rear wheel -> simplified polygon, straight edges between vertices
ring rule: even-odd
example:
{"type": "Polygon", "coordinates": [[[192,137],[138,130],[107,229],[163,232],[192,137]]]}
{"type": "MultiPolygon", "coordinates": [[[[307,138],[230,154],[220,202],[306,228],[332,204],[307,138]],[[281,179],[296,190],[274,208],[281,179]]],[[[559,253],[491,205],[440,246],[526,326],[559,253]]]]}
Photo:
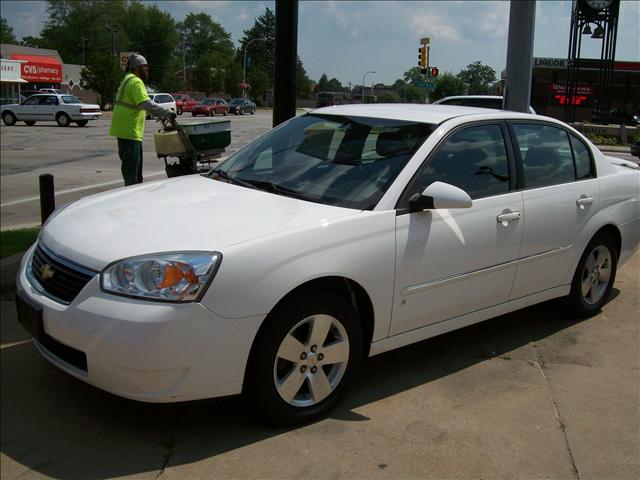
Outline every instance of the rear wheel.
{"type": "Polygon", "coordinates": [[[604,232],[599,232],[588,244],[579,262],[573,279],[570,293],[567,298],[568,306],[579,316],[590,316],[598,312],[606,302],[615,280],[618,256],[616,244],[610,235],[604,232]]]}
{"type": "Polygon", "coordinates": [[[337,292],[314,293],[307,295],[301,295],[289,301],[268,319],[268,327],[261,330],[255,342],[250,358],[244,385],[244,390],[252,408],[267,421],[288,424],[309,422],[325,414],[334,407],[353,380],[362,361],[363,351],[363,337],[362,328],[354,308],[345,296],[337,292]]]}
{"type": "Polygon", "coordinates": [[[35,125],[36,122],[34,121],[25,121],[25,124],[29,126],[31,126],[35,125]]]}
{"type": "Polygon", "coordinates": [[[11,112],[4,112],[2,116],[3,123],[8,126],[11,126],[15,124],[17,119],[13,113],[11,112]]]}
{"type": "Polygon", "coordinates": [[[64,113],[59,113],[56,117],[57,124],[61,127],[68,127],[71,123],[70,119],[68,115],[64,113]]]}
{"type": "Polygon", "coordinates": [[[196,115],[196,113],[194,112],[192,112],[192,116],[195,117],[196,115]]]}
{"type": "Polygon", "coordinates": [[[77,125],[81,127],[85,127],[88,123],[88,120],[79,120],[81,121],[76,121],[77,125]]]}

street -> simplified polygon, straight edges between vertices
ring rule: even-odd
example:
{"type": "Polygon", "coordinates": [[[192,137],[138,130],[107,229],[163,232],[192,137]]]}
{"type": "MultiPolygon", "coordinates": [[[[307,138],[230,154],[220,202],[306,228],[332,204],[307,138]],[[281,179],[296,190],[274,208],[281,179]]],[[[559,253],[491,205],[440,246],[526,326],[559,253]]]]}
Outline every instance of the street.
{"type": "Polygon", "coordinates": [[[355,386],[327,419],[299,428],[271,428],[251,417],[251,407],[237,397],[164,405],[136,403],[105,393],[67,375],[43,359],[16,320],[15,305],[10,294],[3,295],[1,322],[1,478],[10,478],[320,478],[481,478],[628,479],[640,477],[638,424],[639,358],[638,277],[640,252],[620,269],[609,302],[597,316],[581,320],[569,317],[555,300],[372,358],[365,362],[355,386]]]}
{"type": "MultiPolygon", "coordinates": [[[[38,176],[46,172],[54,175],[57,205],[61,205],[95,193],[123,186],[116,142],[108,133],[110,119],[103,118],[83,128],[75,125],[64,129],[53,123],[40,123],[30,127],[21,122],[12,127],[1,125],[0,130],[1,135],[0,150],[2,158],[0,169],[2,230],[28,225],[37,225],[40,220],[40,211],[38,187],[38,176]]],[[[226,156],[270,129],[272,124],[272,112],[268,110],[258,110],[255,115],[216,117],[231,119],[232,133],[232,143],[226,150],[226,156]]],[[[143,145],[144,153],[144,179],[150,181],[165,178],[164,162],[156,157],[153,135],[161,126],[155,120],[147,120],[143,145]]],[[[628,153],[608,153],[628,160],[639,161],[628,153]]],[[[191,121],[191,114],[180,116],[178,121],[191,121]]]]}
{"type": "MultiPolygon", "coordinates": [[[[61,205],[95,193],[124,186],[121,174],[116,140],[107,134],[111,118],[103,118],[83,128],[73,125],[67,128],[58,127],[55,122],[39,123],[34,126],[26,126],[22,121],[11,127],[0,126],[1,142],[0,149],[2,160],[0,167],[2,229],[38,224],[40,219],[38,176],[46,172],[54,175],[56,195],[56,205],[61,205]]],[[[270,129],[272,124],[272,112],[265,110],[258,110],[255,115],[230,116],[215,118],[232,120],[232,144],[225,150],[228,155],[270,129]]],[[[153,135],[162,126],[154,120],[147,120],[143,144],[144,158],[143,176],[146,182],[166,178],[163,160],[156,157],[153,135]]],[[[192,121],[191,115],[185,113],[178,121],[192,121]]]]}

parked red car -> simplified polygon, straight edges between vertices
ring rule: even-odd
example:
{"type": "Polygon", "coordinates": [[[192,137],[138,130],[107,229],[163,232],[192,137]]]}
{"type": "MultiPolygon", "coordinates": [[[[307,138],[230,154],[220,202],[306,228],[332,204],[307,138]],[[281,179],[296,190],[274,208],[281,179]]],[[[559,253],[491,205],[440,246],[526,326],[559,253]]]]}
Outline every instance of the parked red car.
{"type": "Polygon", "coordinates": [[[190,112],[194,106],[200,102],[193,98],[188,94],[174,94],[173,96],[175,99],[177,112],[179,115],[183,112],[190,112]]]}
{"type": "Polygon", "coordinates": [[[205,98],[198,104],[193,107],[191,111],[192,115],[195,116],[199,115],[212,116],[216,114],[222,114],[226,116],[229,111],[229,104],[225,100],[216,98],[205,98]]]}

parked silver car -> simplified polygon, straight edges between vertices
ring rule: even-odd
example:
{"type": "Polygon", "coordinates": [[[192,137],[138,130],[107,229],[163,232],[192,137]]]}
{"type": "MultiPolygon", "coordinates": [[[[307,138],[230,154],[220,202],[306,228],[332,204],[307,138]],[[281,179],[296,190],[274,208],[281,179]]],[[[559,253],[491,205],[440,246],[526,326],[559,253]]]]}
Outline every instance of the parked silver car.
{"type": "Polygon", "coordinates": [[[85,104],[75,96],[64,94],[37,94],[29,97],[19,104],[3,105],[0,115],[5,125],[12,126],[18,121],[23,121],[28,125],[33,125],[38,121],[56,121],[59,126],[66,127],[73,122],[80,126],[86,126],[90,120],[97,120],[101,115],[99,106],[94,104],[85,104]]]}

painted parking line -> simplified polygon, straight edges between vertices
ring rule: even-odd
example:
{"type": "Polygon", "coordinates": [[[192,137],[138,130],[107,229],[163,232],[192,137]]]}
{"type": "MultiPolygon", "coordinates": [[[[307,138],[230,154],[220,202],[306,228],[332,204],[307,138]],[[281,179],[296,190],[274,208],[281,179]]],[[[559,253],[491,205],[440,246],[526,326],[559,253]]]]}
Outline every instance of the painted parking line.
{"type": "MultiPolygon", "coordinates": [[[[67,194],[113,185],[122,184],[124,180],[120,179],[117,180],[95,184],[59,191],[55,193],[55,197],[67,194]]],[[[8,207],[30,202],[39,201],[40,197],[38,196],[33,196],[0,204],[0,207],[8,207]]],[[[159,172],[155,172],[145,175],[145,178],[154,177],[165,175],[165,171],[161,171],[159,172]]]]}

